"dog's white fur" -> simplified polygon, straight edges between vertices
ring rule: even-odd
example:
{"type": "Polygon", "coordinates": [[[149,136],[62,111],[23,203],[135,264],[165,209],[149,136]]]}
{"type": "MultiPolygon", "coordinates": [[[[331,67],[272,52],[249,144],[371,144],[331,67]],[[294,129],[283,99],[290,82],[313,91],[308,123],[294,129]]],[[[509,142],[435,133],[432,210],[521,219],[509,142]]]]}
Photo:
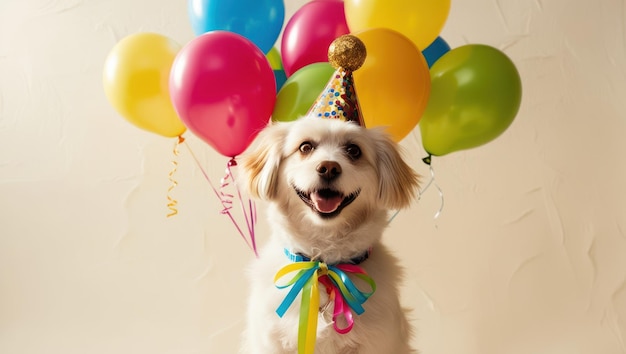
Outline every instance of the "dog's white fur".
{"type": "Polygon", "coordinates": [[[340,120],[305,117],[293,122],[272,124],[260,134],[251,152],[242,159],[244,182],[252,196],[269,201],[268,215],[273,235],[250,267],[251,294],[249,298],[247,323],[242,352],[265,354],[296,353],[300,301],[298,296],[282,319],[275,312],[289,290],[276,288],[273,282],[275,273],[290,262],[283,252],[285,248],[331,264],[350,260],[371,247],[373,253],[360,266],[376,281],[377,289],[364,305],[365,311],[361,316],[354,315],[354,328],[347,334],[336,333],[331,324],[332,309],[323,286],[320,285],[320,311],[317,334],[316,353],[389,353],[400,354],[413,352],[409,344],[412,331],[399,300],[398,286],[403,274],[397,260],[381,242],[382,233],[388,223],[388,210],[408,207],[417,190],[418,176],[402,159],[396,144],[380,130],[363,128],[340,120]],[[326,217],[319,210],[303,201],[295,190],[309,192],[322,188],[330,188],[341,192],[345,196],[358,192],[358,197],[333,217],[326,217]],[[334,161],[341,167],[341,174],[330,181],[320,177],[316,170],[322,161],[334,161]],[[314,149],[301,151],[300,147],[306,141],[314,149]],[[361,149],[360,157],[349,156],[356,151],[352,143],[361,149]]]}

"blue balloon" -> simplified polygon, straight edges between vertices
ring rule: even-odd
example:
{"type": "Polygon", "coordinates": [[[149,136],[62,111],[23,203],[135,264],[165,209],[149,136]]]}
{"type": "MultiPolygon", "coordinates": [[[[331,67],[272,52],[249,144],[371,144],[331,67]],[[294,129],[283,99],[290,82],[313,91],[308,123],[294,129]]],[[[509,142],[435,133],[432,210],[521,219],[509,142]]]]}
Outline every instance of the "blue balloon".
{"type": "Polygon", "coordinates": [[[422,52],[427,62],[429,68],[441,57],[450,50],[450,47],[445,40],[444,41],[441,37],[437,37],[433,43],[432,43],[425,49],[422,52]]]}
{"type": "Polygon", "coordinates": [[[222,30],[233,32],[243,36],[250,40],[266,54],[273,48],[283,26],[285,14],[284,0],[188,0],[188,13],[193,31],[198,36],[209,31],[222,30]]]}
{"type": "Polygon", "coordinates": [[[286,72],[282,69],[275,69],[273,70],[276,82],[276,92],[278,93],[287,80],[286,72]]]}

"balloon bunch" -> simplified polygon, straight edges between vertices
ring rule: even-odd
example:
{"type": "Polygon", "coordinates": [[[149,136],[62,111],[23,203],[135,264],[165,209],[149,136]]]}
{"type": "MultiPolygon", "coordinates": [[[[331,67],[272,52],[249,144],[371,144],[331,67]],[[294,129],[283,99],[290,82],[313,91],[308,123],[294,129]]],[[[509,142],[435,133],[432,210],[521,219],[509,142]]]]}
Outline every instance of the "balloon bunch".
{"type": "MultiPolygon", "coordinates": [[[[219,191],[214,188],[228,215],[232,197],[241,194],[223,192],[232,176],[231,167],[236,166],[236,157],[244,151],[269,121],[292,121],[307,113],[334,73],[334,69],[328,62],[328,46],[339,36],[352,33],[365,44],[367,56],[361,68],[353,73],[365,126],[384,127],[394,140],[400,141],[419,125],[424,148],[429,156],[423,160],[430,165],[431,157],[479,146],[493,140],[508,128],[518,111],[521,99],[521,80],[513,62],[504,54],[491,46],[472,44],[453,49],[439,36],[450,10],[450,0],[429,1],[425,0],[313,0],[301,7],[285,24],[279,53],[274,45],[283,27],[285,12],[283,0],[188,0],[188,15],[196,37],[183,47],[160,33],[140,33],[128,36],[117,43],[106,59],[103,78],[106,96],[119,113],[135,126],[166,137],[178,137],[177,145],[183,142],[182,134],[188,129],[218,152],[230,159],[219,191]]],[[[253,230],[253,205],[242,200],[249,230],[253,230]]]]}
{"type": "Polygon", "coordinates": [[[314,0],[301,7],[286,24],[281,44],[282,59],[287,79],[278,94],[272,118],[277,121],[289,121],[305,115],[333,72],[326,55],[329,44],[338,36],[349,33],[357,36],[366,44],[367,58],[362,68],[354,73],[359,100],[367,127],[384,126],[396,141],[400,141],[419,124],[424,147],[430,157],[479,146],[496,138],[510,125],[519,108],[521,97],[521,81],[515,66],[507,56],[493,47],[472,44],[453,49],[439,35],[450,11],[450,0],[433,1],[375,0],[314,0]]]}
{"type": "MultiPolygon", "coordinates": [[[[284,4],[282,0],[188,0],[188,12],[192,28],[197,36],[183,47],[164,35],[153,33],[137,33],[121,39],[110,52],[105,62],[103,77],[105,93],[112,106],[128,121],[140,128],[167,137],[178,137],[175,149],[183,141],[182,134],[188,129],[218,152],[229,158],[225,175],[218,189],[214,187],[207,175],[203,172],[223,206],[222,212],[229,216],[241,234],[246,237],[231,213],[234,196],[238,197],[244,213],[250,245],[256,253],[254,238],[255,207],[251,201],[245,202],[238,190],[229,193],[226,188],[237,188],[231,168],[237,165],[235,158],[243,152],[270,120],[276,99],[277,85],[276,69],[282,70],[282,65],[275,69],[265,55],[272,50],[284,23],[284,4]]],[[[176,204],[168,195],[168,207],[174,208],[176,204]]],[[[176,184],[170,173],[170,180],[176,184]]]]}

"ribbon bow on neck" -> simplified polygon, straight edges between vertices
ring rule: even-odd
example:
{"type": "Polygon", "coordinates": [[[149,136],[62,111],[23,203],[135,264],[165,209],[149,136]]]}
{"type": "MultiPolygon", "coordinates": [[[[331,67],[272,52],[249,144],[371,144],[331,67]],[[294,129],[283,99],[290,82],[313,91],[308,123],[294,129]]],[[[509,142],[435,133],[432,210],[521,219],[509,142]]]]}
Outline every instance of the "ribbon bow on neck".
{"type": "Polygon", "coordinates": [[[375,291],[376,285],[373,279],[360,267],[354,264],[345,264],[329,265],[323,262],[311,260],[306,260],[302,257],[291,254],[288,250],[284,250],[291,259],[296,261],[280,269],[275,276],[274,281],[278,289],[291,288],[285,298],[276,310],[277,314],[282,317],[300,292],[302,292],[300,311],[298,337],[298,354],[313,354],[315,346],[319,306],[319,293],[318,282],[324,285],[329,296],[329,301],[334,302],[333,319],[334,329],[341,334],[349,333],[353,326],[353,320],[351,310],[360,315],[365,311],[362,305],[375,291]],[[369,285],[371,291],[367,292],[360,291],[349,277],[348,273],[360,278],[369,285]],[[280,279],[293,272],[298,273],[282,285],[277,283],[280,279]],[[339,327],[337,319],[343,316],[347,324],[346,328],[339,327]]]}

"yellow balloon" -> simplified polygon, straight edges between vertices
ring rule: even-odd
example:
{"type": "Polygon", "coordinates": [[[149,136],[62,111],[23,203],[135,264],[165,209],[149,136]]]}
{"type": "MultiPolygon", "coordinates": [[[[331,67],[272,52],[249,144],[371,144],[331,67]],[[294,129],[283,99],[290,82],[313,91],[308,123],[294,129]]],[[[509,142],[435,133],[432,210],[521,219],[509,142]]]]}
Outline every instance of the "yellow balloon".
{"type": "Polygon", "coordinates": [[[344,0],[345,15],[350,32],[355,32],[378,27],[392,29],[406,36],[422,50],[426,49],[439,35],[447,19],[450,8],[450,0],[344,0]]]}
{"type": "Polygon", "coordinates": [[[125,118],[138,127],[163,136],[170,137],[180,136],[186,129],[177,114],[170,99],[169,88],[169,75],[172,64],[177,53],[181,48],[179,44],[167,37],[154,33],[139,33],[124,38],[116,44],[107,57],[104,65],[103,80],[105,94],[112,106],[125,118]]]}
{"type": "Polygon", "coordinates": [[[430,93],[431,82],[428,65],[422,53],[409,39],[397,32],[382,28],[377,28],[354,34],[366,45],[367,55],[363,66],[353,73],[357,95],[366,127],[370,128],[379,126],[386,127],[387,131],[395,141],[400,141],[413,130],[418,123],[426,107],[430,93]]]}

